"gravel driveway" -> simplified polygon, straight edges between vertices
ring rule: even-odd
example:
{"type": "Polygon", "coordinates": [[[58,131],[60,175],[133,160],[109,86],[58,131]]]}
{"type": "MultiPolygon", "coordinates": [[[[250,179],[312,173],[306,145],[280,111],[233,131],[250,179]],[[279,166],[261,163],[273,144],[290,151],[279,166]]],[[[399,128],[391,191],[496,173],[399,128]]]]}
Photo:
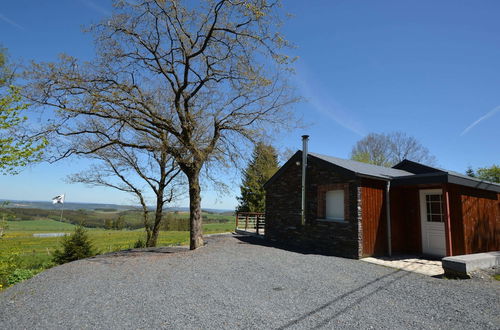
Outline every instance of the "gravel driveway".
{"type": "Polygon", "coordinates": [[[64,329],[73,328],[99,329],[131,328],[215,329],[226,328],[269,329],[364,328],[451,328],[455,329],[500,328],[500,284],[493,281],[439,279],[353,260],[327,256],[299,253],[264,245],[260,239],[223,235],[209,238],[205,247],[193,252],[182,249],[160,249],[156,252],[138,252],[120,253],[74,262],[50,269],[27,281],[0,293],[0,329],[64,329]]]}

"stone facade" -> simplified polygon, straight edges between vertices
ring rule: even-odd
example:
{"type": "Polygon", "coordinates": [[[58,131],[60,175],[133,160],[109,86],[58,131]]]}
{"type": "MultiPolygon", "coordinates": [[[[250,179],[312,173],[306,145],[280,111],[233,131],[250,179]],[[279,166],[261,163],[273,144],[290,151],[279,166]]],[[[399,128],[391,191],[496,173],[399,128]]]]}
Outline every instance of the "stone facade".
{"type": "Polygon", "coordinates": [[[284,166],[278,175],[266,185],[266,224],[265,233],[267,239],[279,241],[306,250],[312,250],[327,254],[352,258],[359,258],[361,254],[361,213],[358,207],[360,196],[360,180],[350,172],[316,158],[309,156],[306,178],[306,218],[305,225],[301,225],[301,153],[297,152],[284,166]],[[325,220],[325,195],[327,190],[344,189],[344,221],[325,220]]]}

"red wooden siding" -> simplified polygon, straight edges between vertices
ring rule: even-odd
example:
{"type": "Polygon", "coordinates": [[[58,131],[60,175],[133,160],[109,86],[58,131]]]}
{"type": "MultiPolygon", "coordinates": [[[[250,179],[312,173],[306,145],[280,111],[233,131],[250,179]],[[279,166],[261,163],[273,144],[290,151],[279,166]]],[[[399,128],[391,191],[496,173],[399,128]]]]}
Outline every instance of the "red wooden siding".
{"type": "Polygon", "coordinates": [[[391,202],[391,225],[392,249],[393,253],[421,253],[421,225],[420,218],[419,189],[416,187],[393,187],[390,194],[391,202]]]}
{"type": "Polygon", "coordinates": [[[363,256],[378,255],[382,255],[387,253],[387,235],[385,197],[386,183],[383,181],[363,179],[361,183],[361,199],[362,221],[363,256]]]}
{"type": "MultiPolygon", "coordinates": [[[[444,185],[428,185],[395,187],[391,187],[391,219],[392,253],[422,253],[419,190],[424,189],[442,188],[444,193],[448,189],[449,195],[451,243],[452,251],[446,251],[451,255],[457,255],[500,250],[500,194],[483,190],[451,184],[444,185]]],[[[387,238],[386,227],[385,202],[385,183],[373,180],[363,180],[361,188],[362,223],[363,239],[363,255],[369,255],[386,253],[387,238]]]]}
{"type": "Polygon", "coordinates": [[[460,191],[465,187],[449,184],[445,187],[447,188],[449,194],[451,231],[452,244],[451,242],[452,250],[450,255],[460,255],[465,254],[464,235],[464,231],[463,224],[461,198],[460,191]]]}
{"type": "Polygon", "coordinates": [[[500,194],[483,190],[449,184],[448,187],[450,194],[450,209],[452,232],[452,239],[453,255],[466,254],[500,250],[500,194]]]}

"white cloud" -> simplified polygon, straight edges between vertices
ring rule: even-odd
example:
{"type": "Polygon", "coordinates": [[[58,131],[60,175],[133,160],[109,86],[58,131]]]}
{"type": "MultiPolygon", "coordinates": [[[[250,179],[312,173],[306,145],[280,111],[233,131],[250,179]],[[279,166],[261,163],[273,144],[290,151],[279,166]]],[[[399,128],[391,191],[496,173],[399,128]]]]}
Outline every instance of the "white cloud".
{"type": "Polygon", "coordinates": [[[6,16],[0,13],[0,20],[5,22],[12,26],[21,30],[25,30],[25,28],[19,24],[12,20],[6,16]]]}
{"type": "Polygon", "coordinates": [[[481,122],[491,117],[500,111],[500,106],[497,106],[492,110],[487,113],[475,121],[466,128],[461,132],[460,136],[462,136],[466,134],[473,128],[481,122]]]}

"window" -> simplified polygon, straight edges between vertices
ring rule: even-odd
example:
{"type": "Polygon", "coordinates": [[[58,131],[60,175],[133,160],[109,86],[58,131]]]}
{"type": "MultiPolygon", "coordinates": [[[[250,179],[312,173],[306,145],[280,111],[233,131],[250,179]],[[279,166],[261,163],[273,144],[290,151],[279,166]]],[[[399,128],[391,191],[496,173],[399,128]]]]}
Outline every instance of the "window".
{"type": "Polygon", "coordinates": [[[326,219],[335,220],[339,220],[344,221],[344,190],[331,190],[326,192],[326,219]]]}
{"type": "Polygon", "coordinates": [[[317,192],[317,204],[316,219],[320,221],[328,221],[343,222],[347,223],[349,219],[348,207],[349,203],[349,183],[328,183],[318,185],[317,192]]]}
{"type": "Polygon", "coordinates": [[[443,215],[442,199],[442,195],[440,194],[430,194],[426,195],[426,199],[427,221],[429,222],[444,222],[443,215]]]}

